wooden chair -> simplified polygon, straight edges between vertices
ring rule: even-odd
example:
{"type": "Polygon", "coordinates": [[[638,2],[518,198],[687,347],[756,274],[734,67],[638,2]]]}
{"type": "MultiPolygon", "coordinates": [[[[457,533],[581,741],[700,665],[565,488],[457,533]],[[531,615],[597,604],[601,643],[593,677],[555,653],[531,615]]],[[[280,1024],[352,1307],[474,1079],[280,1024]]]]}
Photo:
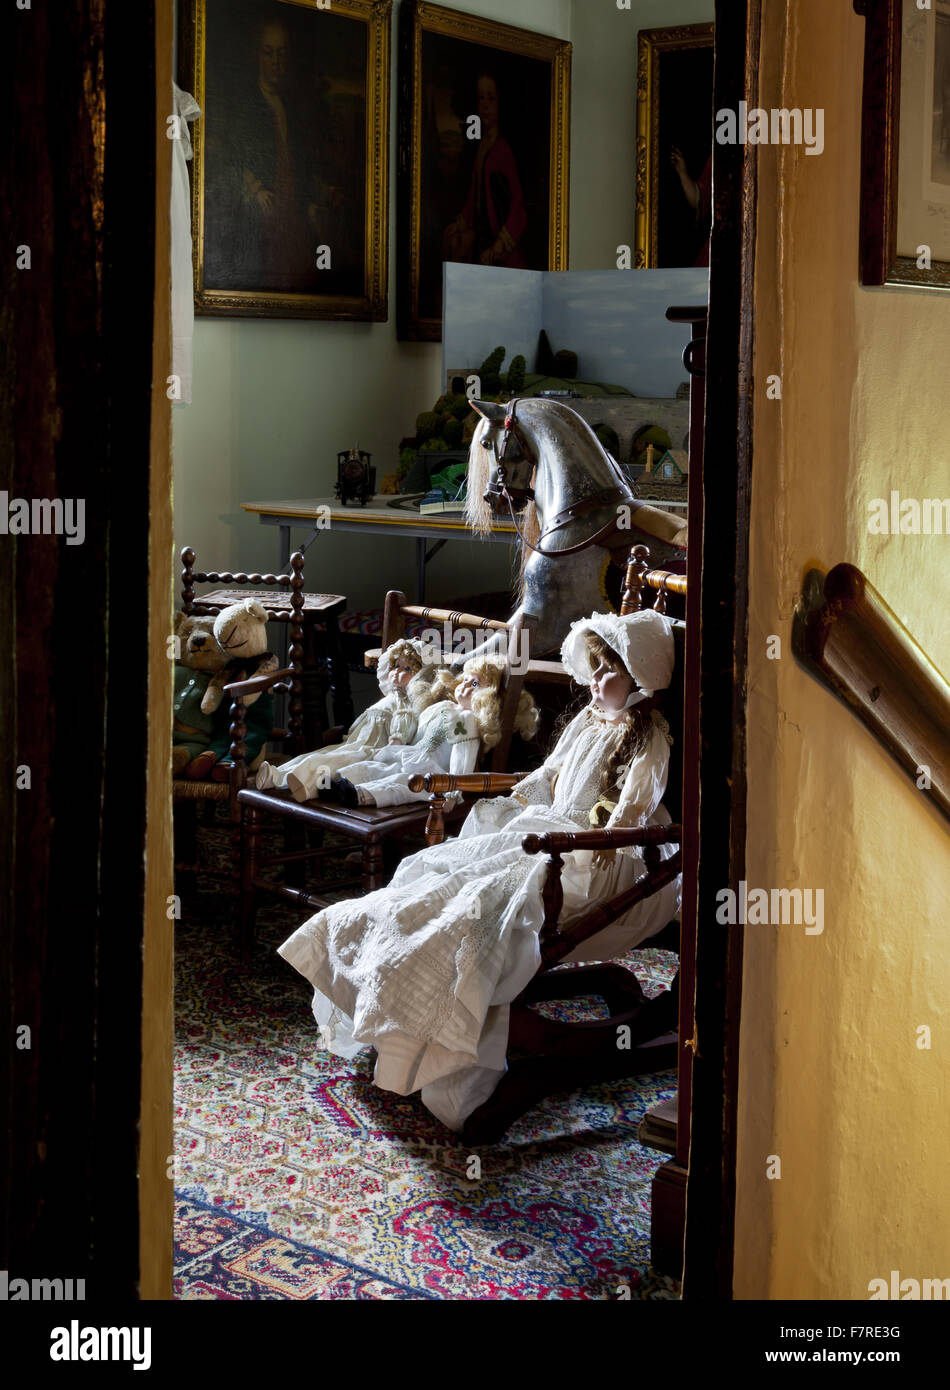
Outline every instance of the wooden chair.
{"type": "MultiPolygon", "coordinates": [[[[299,804],[288,791],[244,787],[237,794],[240,819],[240,938],[243,959],[250,954],[259,894],[274,895],[315,910],[329,905],[325,894],[358,885],[365,894],[383,886],[395,867],[393,851],[411,836],[421,839],[428,821],[444,830],[463,820],[473,795],[446,812],[444,795],[436,805],[416,801],[388,807],[349,807],[314,800],[299,804]],[[306,862],[322,860],[339,851],[323,847],[323,835],[328,831],[356,840],[360,848],[360,874],[322,882],[323,895],[308,891],[305,880],[306,862]],[[276,817],[297,830],[297,847],[283,854],[262,856],[259,848],[263,817],[276,817]],[[263,876],[264,871],[284,865],[288,871],[279,882],[263,876]]],[[[409,604],[401,591],[390,591],[385,598],[382,650],[404,636],[407,617],[421,617],[434,624],[472,631],[507,632],[506,661],[502,682],[501,741],[483,757],[488,768],[499,772],[506,766],[534,623],[531,619],[515,625],[474,615],[409,604]]],[[[336,729],[328,732],[322,746],[339,741],[346,730],[336,729]]]]}
{"type": "MultiPolygon", "coordinates": [[[[195,599],[194,583],[210,581],[234,584],[264,584],[290,591],[280,596],[266,595],[268,618],[289,625],[289,666],[223,687],[231,702],[230,745],[228,758],[217,765],[208,781],[190,781],[181,777],[172,779],[174,806],[188,808],[176,817],[176,871],[183,876],[197,873],[197,807],[227,802],[234,843],[233,868],[229,877],[235,893],[238,885],[239,793],[249,780],[245,741],[247,705],[243,701],[251,692],[268,690],[287,693],[289,697],[287,728],[273,728],[269,742],[283,745],[290,755],[303,751],[303,662],[304,640],[302,615],[307,597],[304,593],[304,556],[300,551],[291,556],[289,575],[206,574],[194,572],[194,551],[188,546],[182,552],[182,602],[185,613],[217,613],[240,598],[252,596],[247,590],[222,591],[195,599]]],[[[345,602],[340,596],[326,596],[345,602]]]]}
{"type": "Polygon", "coordinates": [[[344,595],[305,592],[303,586],[303,553],[298,551],[299,565],[295,570],[292,556],[289,575],[258,574],[196,571],[196,551],[187,546],[181,551],[182,609],[186,613],[215,615],[227,607],[246,598],[258,599],[267,612],[269,621],[287,625],[292,639],[289,646],[281,640],[279,654],[287,667],[299,661],[302,670],[294,682],[293,696],[300,719],[305,746],[315,746],[330,723],[347,725],[354,719],[348,668],[342,654],[338,620],[347,603],[344,595]],[[328,719],[320,689],[319,667],[325,663],[332,708],[332,720],[328,719]],[[240,586],[221,589],[196,597],[194,585],[206,583],[240,586]],[[282,587],[290,589],[291,606],[279,592],[271,591],[282,587]],[[326,656],[318,658],[317,647],[320,633],[326,656]],[[300,649],[295,656],[290,649],[295,639],[300,649]],[[268,587],[247,589],[246,585],[263,585],[268,587]]]}
{"type": "MultiPolygon", "coordinates": [[[[659,703],[675,735],[664,802],[674,821],[670,825],[526,835],[522,844],[526,854],[547,853],[548,871],[543,893],[544,917],[540,933],[541,966],[535,976],[510,1007],[508,1069],[492,1096],[472,1113],[461,1132],[464,1143],[479,1144],[495,1142],[516,1118],[552,1091],[576,1089],[592,1083],[675,1066],[677,1061],[678,983],[648,1001],[635,974],[618,962],[582,964],[565,971],[554,968],[579,946],[636,905],[673,881],[682,870],[682,848],[661,861],[660,845],[681,845],[682,827],[675,821],[680,812],[682,775],[682,684],[675,680],[659,703]],[[625,892],[593,908],[562,931],[557,925],[564,899],[561,877],[564,853],[617,847],[640,847],[647,871],[625,892]],[[540,1015],[532,1005],[587,996],[603,998],[610,1016],[593,1021],[565,1022],[540,1015]],[[621,1035],[628,1046],[617,1046],[621,1035]]],[[[431,792],[433,814],[426,831],[429,844],[439,843],[444,836],[440,804],[451,791],[470,790],[492,795],[511,789],[524,774],[458,777],[430,773],[409,783],[431,792]]],[[[686,576],[648,569],[646,548],[638,545],[630,557],[622,613],[640,610],[646,589],[656,592],[658,611],[665,611],[667,593],[686,594],[686,576]]],[[[638,946],[678,950],[678,924],[674,922],[638,946]]],[[[684,624],[675,622],[676,672],[683,673],[684,624]]]]}

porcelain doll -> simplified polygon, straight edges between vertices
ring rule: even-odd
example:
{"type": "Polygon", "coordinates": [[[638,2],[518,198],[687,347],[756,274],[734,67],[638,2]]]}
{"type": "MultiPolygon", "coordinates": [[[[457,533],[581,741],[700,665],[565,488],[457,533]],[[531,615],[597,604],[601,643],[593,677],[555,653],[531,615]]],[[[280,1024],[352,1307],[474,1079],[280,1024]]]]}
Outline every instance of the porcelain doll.
{"type": "Polygon", "coordinates": [[[348,765],[372,758],[377,750],[388,744],[410,744],[417,733],[419,715],[427,706],[442,698],[442,692],[434,689],[434,680],[440,666],[416,639],[400,639],[388,647],[380,656],[376,674],[383,697],[356,718],[342,743],[320,748],[277,765],[264,762],[259,767],[256,784],[259,789],[288,788],[296,800],[303,802],[314,798],[327,786],[332,775],[348,765]]]}
{"type": "MultiPolygon", "coordinates": [[[[501,737],[501,700],[500,687],[504,666],[497,658],[479,657],[466,661],[460,675],[449,670],[438,671],[433,681],[434,702],[421,713],[413,743],[402,746],[392,743],[374,753],[371,759],[347,766],[330,790],[330,797],[351,806],[388,806],[417,800],[428,801],[429,792],[411,792],[407,784],[411,775],[442,772],[463,775],[474,772],[480,754],[496,745],[501,737]]],[[[522,690],[514,722],[515,730],[527,739],[535,736],[539,715],[533,698],[522,690]]]]}
{"type": "MultiPolygon", "coordinates": [[[[423,1102],[449,1129],[460,1130],[469,1114],[491,1095],[505,1071],[509,1005],[539,968],[546,858],[522,852],[525,833],[589,829],[593,820],[616,826],[670,823],[661,801],[666,785],[670,741],[665,721],[651,706],[650,696],[670,683],[674,659],[671,625],[665,616],[648,609],[624,618],[600,613],[572,624],[561,657],[579,683],[589,686],[591,699],[564,730],[544,764],[519,782],[510,795],[476,802],[457,837],[403,859],[389,885],[360,899],[338,902],[312,916],[278,950],[315,987],[313,1009],[324,1045],[345,1058],[370,1045],[377,1049],[375,1080],[380,1087],[405,1095],[420,1089],[423,1102]]],[[[635,847],[593,856],[587,849],[564,855],[562,926],[629,887],[646,869],[635,847]]],[[[581,945],[568,960],[608,960],[658,931],[679,912],[679,877],[581,945]]],[[[663,846],[663,859],[675,852],[675,846],[663,846]]]]}

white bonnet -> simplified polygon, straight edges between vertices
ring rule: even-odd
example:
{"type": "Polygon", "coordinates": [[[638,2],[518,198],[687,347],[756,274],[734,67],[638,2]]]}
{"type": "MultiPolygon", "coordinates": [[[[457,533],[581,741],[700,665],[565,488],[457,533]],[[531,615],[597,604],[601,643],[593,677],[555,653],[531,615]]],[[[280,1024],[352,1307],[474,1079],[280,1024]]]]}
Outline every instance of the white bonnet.
{"type": "MultiPolygon", "coordinates": [[[[393,688],[389,678],[389,673],[392,645],[382,652],[377,664],[377,679],[381,690],[387,693],[393,688]]],[[[411,639],[401,638],[396,641],[405,642],[417,652],[422,662],[422,670],[426,671],[426,657],[423,643],[418,639],[411,639]]]]}
{"type": "Polygon", "coordinates": [[[645,609],[625,616],[609,613],[596,613],[573,623],[561,649],[561,659],[579,684],[589,685],[592,673],[585,640],[585,632],[592,631],[602,638],[618,655],[644,695],[648,696],[670,684],[674,665],[674,647],[671,622],[668,618],[652,609],[645,609]]]}

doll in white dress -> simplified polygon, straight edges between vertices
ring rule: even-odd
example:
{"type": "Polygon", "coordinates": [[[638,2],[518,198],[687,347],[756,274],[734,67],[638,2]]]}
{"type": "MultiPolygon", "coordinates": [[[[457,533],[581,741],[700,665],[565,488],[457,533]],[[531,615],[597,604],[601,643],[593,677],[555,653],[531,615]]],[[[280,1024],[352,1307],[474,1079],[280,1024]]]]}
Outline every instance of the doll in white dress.
{"type": "Polygon", "coordinates": [[[264,762],[259,766],[256,782],[258,789],[288,788],[298,802],[307,802],[329,786],[331,777],[348,765],[372,758],[377,750],[389,744],[410,744],[416,735],[420,715],[430,705],[444,696],[441,687],[437,690],[433,684],[441,665],[417,639],[401,639],[390,645],[381,655],[377,667],[377,678],[383,697],[356,718],[342,743],[317,749],[277,765],[264,762]]]}
{"type": "MultiPolygon", "coordinates": [[[[412,775],[442,772],[465,776],[475,770],[479,756],[497,744],[501,736],[501,682],[505,666],[497,658],[477,657],[465,662],[460,675],[446,669],[437,672],[432,684],[434,701],[420,714],[417,731],[411,743],[402,745],[391,742],[364,761],[350,764],[334,779],[328,796],[350,806],[386,806],[429,799],[428,791],[412,792],[407,785],[412,775]]],[[[532,696],[522,690],[514,722],[515,730],[526,738],[534,737],[540,716],[532,696]]]]}
{"type": "MultiPolygon", "coordinates": [[[[670,683],[674,659],[671,625],[663,615],[648,609],[626,617],[600,613],[572,625],[561,655],[577,681],[590,687],[591,700],[567,726],[543,765],[516,785],[510,795],[476,802],[458,837],[404,858],[389,885],[360,899],[336,903],[312,916],[278,950],[315,988],[313,1009],[325,1047],[346,1058],[371,1045],[377,1049],[375,1083],[403,1095],[420,1089],[423,1102],[449,1129],[460,1130],[469,1114],[491,1095],[505,1071],[509,1006],[540,966],[539,932],[544,916],[542,892],[547,872],[545,856],[524,854],[521,841],[526,833],[670,823],[662,803],[669,758],[669,729],[648,698],[670,683]]],[[[639,851],[630,846],[593,855],[586,849],[563,855],[561,926],[632,885],[646,870],[639,851]]],[[[679,877],[581,945],[567,960],[608,960],[660,930],[679,911],[679,877]]],[[[663,846],[663,859],[675,852],[675,846],[663,846]]]]}

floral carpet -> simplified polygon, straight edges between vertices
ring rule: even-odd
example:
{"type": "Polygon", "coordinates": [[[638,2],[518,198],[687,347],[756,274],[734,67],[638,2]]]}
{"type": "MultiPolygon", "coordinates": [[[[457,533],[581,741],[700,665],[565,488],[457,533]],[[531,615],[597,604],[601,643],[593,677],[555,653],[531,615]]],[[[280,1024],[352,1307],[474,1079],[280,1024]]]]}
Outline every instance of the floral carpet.
{"type": "MultiPolygon", "coordinates": [[[[229,897],[206,880],[203,890],[183,901],[183,918],[176,926],[176,1210],[175,1293],[181,1299],[565,1299],[678,1298],[678,1284],[649,1269],[650,1182],[666,1155],[638,1144],[635,1130],[646,1109],[675,1092],[675,1072],[670,1071],[550,1097],[514,1124],[501,1143],[472,1152],[437,1122],[415,1096],[401,1097],[374,1087],[369,1050],[349,1063],[318,1049],[308,986],[275,952],[304,915],[280,903],[261,909],[256,948],[250,966],[240,967],[231,939],[229,897]]],[[[631,954],[647,994],[655,993],[672,979],[675,956],[649,949],[631,954]]],[[[203,848],[223,853],[223,827],[202,829],[203,848]]]]}

